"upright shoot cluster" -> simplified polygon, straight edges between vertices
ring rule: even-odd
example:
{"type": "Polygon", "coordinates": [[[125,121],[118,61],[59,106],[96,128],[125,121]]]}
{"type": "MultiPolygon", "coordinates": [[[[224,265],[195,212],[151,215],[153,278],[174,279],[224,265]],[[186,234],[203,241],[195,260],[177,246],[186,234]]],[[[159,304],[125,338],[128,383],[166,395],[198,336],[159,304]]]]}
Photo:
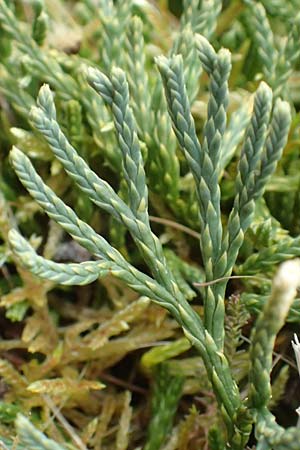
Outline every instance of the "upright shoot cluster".
{"type": "MultiPolygon", "coordinates": [[[[222,157],[222,141],[226,124],[226,109],[228,101],[228,91],[227,82],[230,71],[230,55],[223,49],[217,54],[205,38],[198,35],[196,41],[200,59],[211,80],[207,119],[204,128],[204,137],[202,149],[197,137],[183,78],[183,69],[180,56],[169,58],[160,57],[157,62],[163,79],[169,111],[177,138],[194,178],[199,205],[201,233],[200,243],[207,281],[230,275],[244,238],[244,234],[250,224],[254,209],[254,201],[263,194],[263,189],[279,158],[286,142],[290,121],[289,105],[279,100],[275,105],[270,126],[269,122],[272,106],[272,92],[264,82],[260,85],[255,95],[253,112],[242,149],[236,181],[234,204],[228,222],[227,228],[223,231],[220,209],[220,191],[218,182],[220,170],[219,162],[222,157]],[[278,128],[278,120],[282,126],[278,128]]],[[[226,282],[207,287],[205,302],[205,326],[215,339],[218,346],[223,348],[224,330],[223,326],[224,316],[224,297],[226,282]]]]}

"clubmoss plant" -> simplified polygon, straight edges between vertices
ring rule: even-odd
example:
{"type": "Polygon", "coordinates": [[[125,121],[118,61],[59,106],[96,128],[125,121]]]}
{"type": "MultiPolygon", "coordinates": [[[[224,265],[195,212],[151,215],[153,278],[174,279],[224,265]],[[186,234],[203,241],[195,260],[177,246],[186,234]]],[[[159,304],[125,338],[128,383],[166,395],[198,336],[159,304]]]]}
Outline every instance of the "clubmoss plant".
{"type": "MultiPolygon", "coordinates": [[[[20,337],[0,341],[0,350],[24,349],[33,354],[22,361],[22,376],[14,363],[0,358],[0,374],[9,388],[0,409],[5,425],[0,424],[2,435],[19,413],[39,412],[31,419],[53,439],[49,440],[22,416],[16,418],[20,449],[106,448],[121,450],[136,448],[173,450],[179,448],[246,449],[253,426],[259,449],[296,449],[300,430],[280,428],[271,412],[271,389],[272,351],[276,335],[285,321],[299,322],[299,299],[290,307],[299,284],[299,262],[285,262],[271,283],[278,263],[300,255],[296,208],[299,194],[297,119],[291,121],[291,106],[279,97],[295,100],[290,76],[299,56],[299,20],[285,0],[223,2],[219,0],[184,0],[180,20],[174,19],[162,0],[159,9],[144,1],[85,0],[78,2],[35,1],[31,4],[0,0],[1,47],[0,90],[6,113],[0,116],[4,154],[1,158],[1,262],[16,267],[16,280],[9,276],[0,302],[11,320],[27,322],[20,337]],[[134,368],[154,384],[149,433],[139,429],[140,406],[132,405],[131,389],[144,397],[146,389],[106,372],[128,354],[150,345],[134,368]],[[200,393],[205,411],[198,414],[194,405],[168,437],[181,395],[200,393]],[[76,42],[54,43],[61,10],[73,26],[75,17],[81,46],[76,42]],[[66,231],[85,251],[84,258],[69,257],[60,263],[56,251],[66,231]],[[227,298],[227,283],[233,272],[241,277],[245,292],[227,298]],[[249,311],[259,317],[253,325],[249,348],[240,348],[249,311]],[[49,236],[38,227],[28,210],[40,215],[42,209],[51,218],[49,236]],[[8,167],[5,151],[14,143],[9,158],[18,177],[34,200],[19,195],[20,188],[8,167]],[[283,204],[296,203],[286,214],[287,230],[278,219],[278,193],[283,193],[283,204]],[[70,295],[73,285],[84,286],[79,302],[70,295]],[[88,309],[85,302],[92,281],[101,294],[90,297],[88,309]],[[105,388],[99,379],[126,389],[120,393],[105,388]],[[22,235],[28,224],[28,235],[39,232],[45,240],[32,236],[28,242],[22,235]],[[79,436],[64,420],[63,413],[74,424],[79,436]],[[42,241],[46,243],[42,255],[36,251],[42,241]],[[59,297],[50,289],[61,284],[59,297]],[[281,22],[280,33],[275,36],[276,21],[281,22]],[[204,437],[192,444],[200,429],[204,437]],[[282,157],[289,133],[290,141],[282,157]],[[94,396],[88,391],[102,390],[94,396]],[[10,206],[16,207],[14,219],[10,206]]],[[[14,448],[14,443],[4,438],[0,445],[14,448]]],[[[242,288],[230,283],[230,293],[242,288]]],[[[287,373],[284,366],[281,377],[286,381],[287,373]]]]}
{"type": "MultiPolygon", "coordinates": [[[[185,334],[198,351],[204,362],[209,379],[213,387],[227,431],[226,440],[231,449],[243,449],[247,442],[253,420],[258,417],[260,426],[266,401],[258,404],[252,396],[251,409],[247,411],[247,404],[242,400],[223,351],[224,339],[224,302],[226,282],[209,285],[205,288],[204,323],[187,301],[168,264],[160,242],[150,228],[148,209],[148,192],[141,149],[137,135],[137,126],[129,101],[128,86],[125,73],[121,69],[113,68],[109,77],[94,67],[87,71],[87,80],[111,109],[122,159],[122,168],[128,191],[128,205],[123,201],[108,184],[95,173],[78,154],[59,127],[52,93],[47,85],[41,88],[37,101],[37,106],[32,108],[30,117],[33,125],[45,138],[55,155],[78,187],[84,191],[95,204],[109,213],[129,231],[151,272],[150,276],[133,267],[121,254],[76,215],[50,188],[45,185],[33,167],[28,157],[15,147],[11,152],[11,162],[20,180],[48,215],[59,224],[76,240],[96,257],[96,261],[74,264],[59,264],[37,255],[32,247],[14,230],[10,232],[10,244],[25,266],[40,277],[66,284],[85,284],[109,272],[169,311],[182,327],[185,334]]],[[[210,95],[207,119],[203,133],[203,145],[198,140],[186,90],[181,56],[159,57],[157,63],[164,85],[168,108],[176,136],[195,181],[201,232],[200,244],[207,282],[230,275],[245,233],[251,222],[256,199],[262,195],[265,185],[275,168],[287,138],[290,120],[289,105],[277,99],[272,110],[272,92],[266,84],[262,83],[255,94],[253,111],[244,142],[237,171],[234,204],[226,227],[222,224],[220,212],[219,163],[222,152],[222,141],[226,126],[226,111],[228,100],[228,79],[230,72],[230,52],[221,49],[218,54],[203,36],[197,35],[196,42],[201,64],[210,77],[210,95]]],[[[262,376],[269,377],[270,367],[257,371],[257,346],[254,346],[252,357],[253,371],[250,379],[253,391],[259,389],[262,376]]],[[[260,335],[258,322],[256,339],[263,348],[266,344],[260,335]]],[[[269,355],[272,348],[272,339],[267,337],[269,355]]]]}

